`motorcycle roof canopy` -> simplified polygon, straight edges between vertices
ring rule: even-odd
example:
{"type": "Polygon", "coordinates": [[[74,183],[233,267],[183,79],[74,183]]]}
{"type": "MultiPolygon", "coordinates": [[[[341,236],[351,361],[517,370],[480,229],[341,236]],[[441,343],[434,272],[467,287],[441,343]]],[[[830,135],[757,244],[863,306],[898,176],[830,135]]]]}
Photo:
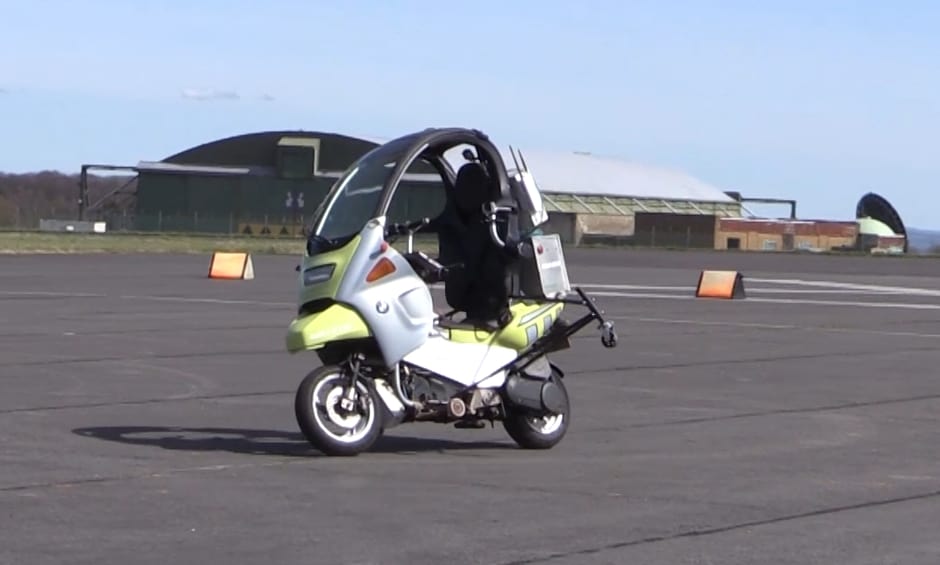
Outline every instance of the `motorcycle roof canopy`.
{"type": "Polygon", "coordinates": [[[332,239],[350,237],[371,219],[387,215],[393,199],[403,180],[424,176],[415,171],[427,171],[428,165],[439,174],[449,193],[457,176],[452,151],[461,146],[471,146],[472,160],[477,160],[489,173],[491,194],[486,198],[499,205],[514,205],[514,200],[505,164],[499,151],[486,134],[477,129],[454,127],[443,128],[430,128],[404,135],[380,145],[363,155],[346,170],[323,200],[316,212],[313,224],[313,233],[323,238],[332,239]]]}

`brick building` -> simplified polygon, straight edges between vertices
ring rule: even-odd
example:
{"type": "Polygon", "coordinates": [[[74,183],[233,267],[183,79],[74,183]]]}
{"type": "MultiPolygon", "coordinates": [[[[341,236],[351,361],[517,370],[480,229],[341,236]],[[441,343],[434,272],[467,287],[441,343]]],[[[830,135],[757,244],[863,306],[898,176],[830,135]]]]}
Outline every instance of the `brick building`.
{"type": "Polygon", "coordinates": [[[715,249],[738,249],[752,251],[792,251],[796,250],[817,251],[824,251],[855,248],[859,237],[859,224],[855,221],[802,220],[754,218],[741,217],[737,218],[718,218],[715,240],[715,249]]]}

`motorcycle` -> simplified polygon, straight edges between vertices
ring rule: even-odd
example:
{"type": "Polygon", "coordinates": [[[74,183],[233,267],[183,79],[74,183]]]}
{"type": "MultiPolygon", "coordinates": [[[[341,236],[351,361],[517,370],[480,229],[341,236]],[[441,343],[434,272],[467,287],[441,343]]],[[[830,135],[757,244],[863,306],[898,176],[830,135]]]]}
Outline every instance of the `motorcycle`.
{"type": "Polygon", "coordinates": [[[350,456],[367,451],[386,430],[405,423],[432,422],[477,429],[499,421],[518,446],[528,449],[550,449],[564,438],[570,423],[570,401],[562,370],[547,356],[570,347],[569,337],[596,321],[604,347],[616,347],[617,336],[612,323],[581,288],[571,288],[559,235],[540,233],[548,218],[538,187],[521,154],[511,148],[514,167],[509,169],[500,153],[483,131],[460,128],[431,128],[384,143],[357,159],[334,184],[314,215],[299,270],[298,310],[286,333],[288,353],[315,351],[321,364],[302,379],[296,393],[294,406],[297,423],[307,441],[325,455],[350,456]],[[429,178],[445,188],[448,213],[401,222],[391,222],[397,192],[429,178]],[[437,227],[440,256],[437,260],[414,248],[415,234],[432,225],[437,227]],[[431,290],[442,286],[452,311],[437,313],[431,290]],[[584,306],[587,313],[570,323],[561,317],[566,306],[584,306]],[[407,249],[400,251],[391,244],[404,235],[407,249]],[[462,164],[452,156],[463,146],[462,164]]]}

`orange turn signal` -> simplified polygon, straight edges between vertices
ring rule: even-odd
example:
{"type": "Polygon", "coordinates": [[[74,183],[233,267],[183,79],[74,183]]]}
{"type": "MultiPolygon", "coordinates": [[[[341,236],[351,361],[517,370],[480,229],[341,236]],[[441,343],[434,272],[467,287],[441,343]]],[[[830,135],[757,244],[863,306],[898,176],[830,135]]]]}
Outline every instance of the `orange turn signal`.
{"type": "Polygon", "coordinates": [[[387,258],[383,257],[376,264],[367,274],[366,281],[370,283],[389,275],[396,271],[394,264],[387,258]]]}

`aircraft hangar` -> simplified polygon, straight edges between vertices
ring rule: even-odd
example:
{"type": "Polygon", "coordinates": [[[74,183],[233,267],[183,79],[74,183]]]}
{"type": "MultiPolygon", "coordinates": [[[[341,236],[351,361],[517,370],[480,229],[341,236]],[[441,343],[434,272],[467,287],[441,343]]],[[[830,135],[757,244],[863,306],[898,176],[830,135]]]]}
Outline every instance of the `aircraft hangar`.
{"type": "MultiPolygon", "coordinates": [[[[877,219],[861,215],[864,210],[883,216],[890,207],[881,197],[868,196],[859,205],[859,218],[851,221],[798,220],[793,200],[764,200],[793,205],[790,218],[754,218],[740,194],[724,190],[684,172],[577,151],[550,151],[521,148],[527,165],[537,179],[551,217],[546,231],[559,233],[566,242],[576,244],[612,244],[651,247],[738,249],[758,251],[825,250],[878,246],[878,238],[863,237],[877,219]]],[[[384,140],[329,132],[290,130],[253,132],[208,142],[156,161],[141,161],[134,166],[82,165],[82,192],[87,195],[86,175],[96,169],[125,169],[136,174],[123,193],[112,195],[111,204],[123,197],[124,207],[103,205],[85,206],[80,214],[110,223],[109,230],[223,233],[300,236],[304,223],[345,168],[384,140]]],[[[408,184],[399,212],[411,216],[436,214],[442,194],[438,183],[419,181],[408,184]]],[[[895,231],[881,239],[896,247],[902,234],[895,231]]],[[[512,167],[510,147],[500,145],[504,160],[512,167]]],[[[886,225],[897,226],[901,219],[892,217],[886,225]]]]}

